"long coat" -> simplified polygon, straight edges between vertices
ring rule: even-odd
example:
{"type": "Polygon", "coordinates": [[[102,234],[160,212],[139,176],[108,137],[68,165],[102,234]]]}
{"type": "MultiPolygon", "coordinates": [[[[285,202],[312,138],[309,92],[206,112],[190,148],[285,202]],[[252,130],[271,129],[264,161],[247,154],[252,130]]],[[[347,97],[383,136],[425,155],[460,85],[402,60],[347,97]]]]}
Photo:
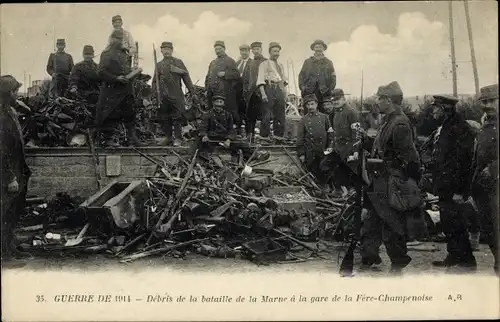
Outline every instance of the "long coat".
{"type": "Polygon", "coordinates": [[[454,194],[458,194],[462,195],[467,194],[470,188],[470,182],[472,178],[471,170],[472,164],[474,144],[474,135],[471,128],[464,118],[459,113],[455,113],[444,122],[433,147],[432,157],[434,194],[441,197],[450,197],[454,194]]]}
{"type": "Polygon", "coordinates": [[[482,190],[488,190],[494,193],[495,187],[497,185],[496,178],[491,175],[488,179],[482,175],[482,171],[486,168],[491,169],[493,164],[498,158],[498,135],[497,118],[487,117],[479,133],[476,138],[475,150],[472,170],[474,173],[474,182],[472,182],[474,189],[482,187],[482,190]]]}
{"type": "Polygon", "coordinates": [[[208,94],[208,104],[209,108],[212,108],[212,96],[217,95],[223,95],[225,98],[225,105],[227,110],[231,112],[234,117],[237,113],[238,107],[237,102],[236,89],[237,83],[242,81],[235,61],[230,57],[225,54],[211,61],[205,80],[205,88],[208,94]],[[220,72],[225,72],[225,76],[221,77],[217,75],[220,72]]]}
{"type": "Polygon", "coordinates": [[[0,104],[0,159],[1,175],[0,179],[1,185],[1,193],[0,197],[2,226],[2,230],[16,224],[19,214],[22,210],[20,206],[23,204],[31,171],[27,165],[25,156],[24,145],[21,128],[17,116],[10,106],[6,104],[0,104]],[[15,178],[18,182],[19,190],[17,193],[8,193],[8,186],[15,178]]]}
{"type": "Polygon", "coordinates": [[[99,91],[101,82],[100,78],[98,74],[98,65],[93,61],[83,61],[76,64],[73,68],[71,72],[69,83],[69,88],[76,87],[79,94],[88,99],[94,99],[94,97],[99,91]]]}
{"type": "Polygon", "coordinates": [[[331,94],[335,88],[336,84],[336,76],[334,67],[332,61],[325,57],[319,58],[313,56],[304,60],[304,63],[299,74],[299,88],[300,88],[302,97],[312,94],[320,93],[323,95],[329,93],[331,94]]]}
{"type": "MultiPolygon", "coordinates": [[[[124,76],[132,71],[128,62],[128,52],[124,49],[111,47],[104,50],[101,55],[98,69],[98,73],[103,82],[100,92],[99,99],[97,106],[96,124],[102,124],[103,121],[114,112],[117,107],[126,99],[132,96],[132,83],[123,84],[116,81],[116,77],[120,76],[124,76]]],[[[132,105],[126,108],[133,109],[132,105]]]]}
{"type": "Polygon", "coordinates": [[[352,128],[351,130],[351,125],[359,122],[359,118],[358,114],[354,108],[347,102],[340,111],[336,111],[333,120],[332,125],[334,130],[335,138],[335,148],[343,160],[347,160],[348,156],[353,153],[353,146],[355,139],[356,133],[352,128]]]}
{"type": "Polygon", "coordinates": [[[188,71],[182,60],[174,57],[166,57],[161,61],[159,62],[153,78],[152,85],[154,95],[156,95],[156,74],[158,71],[158,76],[161,99],[161,104],[159,113],[161,117],[167,117],[180,118],[184,113],[186,104],[181,82],[183,82],[190,93],[194,93],[194,87],[188,71]]]}
{"type": "Polygon", "coordinates": [[[372,151],[372,157],[377,157],[383,160],[385,169],[374,176],[372,188],[367,194],[377,213],[392,230],[400,235],[405,235],[405,228],[401,220],[402,214],[389,207],[388,202],[388,180],[391,173],[398,172],[405,176],[419,180],[416,173],[420,167],[420,163],[419,156],[414,143],[413,131],[408,118],[398,107],[393,113],[387,115],[383,124],[376,136],[372,151]]]}

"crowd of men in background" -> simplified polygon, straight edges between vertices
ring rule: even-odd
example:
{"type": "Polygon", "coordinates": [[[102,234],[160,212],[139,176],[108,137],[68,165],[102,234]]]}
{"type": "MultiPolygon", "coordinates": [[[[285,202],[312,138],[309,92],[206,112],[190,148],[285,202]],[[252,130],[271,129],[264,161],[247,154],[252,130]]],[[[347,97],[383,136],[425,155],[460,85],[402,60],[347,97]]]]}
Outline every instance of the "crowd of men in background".
{"type": "MultiPolygon", "coordinates": [[[[323,55],[328,46],[319,39],[310,44],[314,54],[305,61],[299,75],[299,83],[305,112],[298,126],[297,149],[298,157],[324,188],[352,187],[360,182],[367,187],[363,206],[362,263],[364,270],[380,264],[379,247],[384,242],[391,264],[391,271],[398,273],[411,262],[407,248],[407,219],[420,210],[421,197],[419,184],[423,171],[412,125],[402,109],[403,92],[397,81],[380,86],[375,96],[364,103],[371,117],[362,121],[356,108],[349,104],[342,89],[337,88],[337,80],[333,63],[323,55]],[[371,160],[381,162],[367,162],[360,174],[356,164],[364,155],[367,150],[371,160]]],[[[477,138],[466,121],[456,110],[458,99],[447,95],[436,95],[432,106],[434,118],[442,124],[432,141],[432,183],[431,192],[438,197],[442,228],[446,237],[448,256],[433,264],[452,270],[475,270],[477,266],[468,232],[468,220],[463,212],[464,203],[471,197],[475,204],[495,259],[495,269],[498,273],[498,207],[497,203],[498,159],[497,153],[498,89],[497,85],[482,87],[480,97],[486,117],[477,138]]],[[[264,58],[261,41],[239,46],[241,57],[236,61],[227,55],[224,41],[215,41],[214,46],[216,57],[210,62],[205,80],[209,110],[203,117],[197,144],[202,151],[211,152],[213,145],[221,145],[233,151],[242,149],[247,156],[252,153],[247,143],[255,136],[256,124],[260,119],[259,140],[280,142],[284,141],[287,88],[288,82],[279,58],[282,47],[276,41],[268,45],[269,58],[264,58]]],[[[93,61],[94,53],[92,46],[84,46],[83,61],[74,66],[72,56],[64,52],[65,39],[57,40],[57,52],[50,55],[46,70],[52,77],[51,94],[62,97],[67,92],[79,95],[97,103],[96,124],[107,146],[116,146],[110,131],[116,122],[124,122],[131,145],[141,145],[135,133],[134,120],[135,113],[131,80],[141,72],[131,67],[135,48],[132,36],[122,28],[122,17],[112,17],[114,29],[109,39],[109,44],[101,54],[99,65],[93,61]]],[[[1,76],[1,97],[2,219],[2,259],[16,253],[11,232],[24,200],[29,172],[25,162],[22,137],[14,109],[20,83],[11,76],[1,76]]],[[[181,126],[186,103],[182,83],[192,95],[195,103],[198,99],[187,68],[182,60],[173,56],[174,44],[166,41],[161,44],[162,60],[157,63],[153,80],[153,99],[158,103],[160,120],[167,138],[160,144],[181,145],[181,126]]]]}

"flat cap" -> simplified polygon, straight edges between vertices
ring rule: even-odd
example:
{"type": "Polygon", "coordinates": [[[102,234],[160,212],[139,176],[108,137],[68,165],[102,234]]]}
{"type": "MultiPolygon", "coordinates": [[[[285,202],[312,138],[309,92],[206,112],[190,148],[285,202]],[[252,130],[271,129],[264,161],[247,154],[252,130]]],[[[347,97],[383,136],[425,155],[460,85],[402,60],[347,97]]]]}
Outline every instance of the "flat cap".
{"type": "Polygon", "coordinates": [[[330,94],[326,94],[322,96],[322,102],[326,102],[333,101],[334,99],[334,97],[330,94]]]}
{"type": "Polygon", "coordinates": [[[219,40],[215,41],[214,46],[214,47],[219,46],[223,47],[225,49],[226,47],[224,41],[219,40]]]}
{"type": "Polygon", "coordinates": [[[123,40],[124,36],[124,34],[122,30],[118,29],[117,29],[113,31],[111,35],[111,38],[121,40],[123,40]]]}
{"type": "Polygon", "coordinates": [[[257,47],[262,48],[262,42],[254,42],[252,43],[251,43],[250,47],[252,48],[257,47]]]}
{"type": "Polygon", "coordinates": [[[271,50],[273,48],[277,47],[281,50],[282,49],[281,45],[277,42],[270,42],[269,46],[269,50],[271,50]]]}
{"type": "Polygon", "coordinates": [[[56,44],[65,44],[65,39],[57,39],[56,44]]]}
{"type": "Polygon", "coordinates": [[[315,101],[318,102],[318,100],[315,94],[308,94],[310,95],[306,95],[303,99],[303,103],[306,104],[311,101],[315,101]]]}
{"type": "Polygon", "coordinates": [[[245,49],[250,49],[250,46],[246,44],[243,44],[239,46],[239,48],[240,50],[245,49]]]}
{"type": "Polygon", "coordinates": [[[168,48],[173,49],[173,45],[172,42],[168,42],[164,41],[161,45],[160,48],[168,48]]]}
{"type": "Polygon", "coordinates": [[[224,100],[225,102],[225,97],[221,95],[215,95],[212,97],[212,101],[214,101],[218,99],[224,100]]]}
{"type": "Polygon", "coordinates": [[[498,99],[499,97],[499,85],[497,84],[492,84],[494,85],[489,85],[481,88],[480,91],[480,95],[478,99],[479,100],[483,101],[481,100],[498,99]]]}
{"type": "Polygon", "coordinates": [[[395,96],[403,96],[403,93],[401,88],[398,82],[394,81],[386,85],[383,85],[379,87],[376,95],[379,96],[386,96],[390,97],[395,96]]]}
{"type": "Polygon", "coordinates": [[[83,54],[85,55],[89,54],[88,55],[94,54],[94,50],[93,46],[89,45],[85,45],[83,49],[83,54]]]}
{"type": "Polygon", "coordinates": [[[312,43],[310,47],[312,51],[313,50],[314,50],[315,45],[317,45],[318,44],[323,46],[325,51],[327,48],[327,47],[326,43],[322,40],[316,39],[318,40],[316,40],[312,43]]]}
{"type": "Polygon", "coordinates": [[[121,22],[122,18],[120,15],[116,15],[112,17],[112,22],[119,20],[120,20],[121,22]]]}
{"type": "Polygon", "coordinates": [[[434,98],[433,104],[456,105],[457,104],[459,100],[455,97],[450,95],[445,94],[441,94],[439,95],[433,95],[433,100],[434,98]]]}
{"type": "Polygon", "coordinates": [[[8,93],[15,90],[19,89],[22,85],[23,84],[19,82],[11,75],[2,75],[4,76],[0,76],[0,92],[3,93],[8,93]]]}
{"type": "Polygon", "coordinates": [[[338,99],[344,97],[345,97],[344,91],[342,90],[343,89],[337,88],[333,91],[332,95],[334,99],[338,99]]]}

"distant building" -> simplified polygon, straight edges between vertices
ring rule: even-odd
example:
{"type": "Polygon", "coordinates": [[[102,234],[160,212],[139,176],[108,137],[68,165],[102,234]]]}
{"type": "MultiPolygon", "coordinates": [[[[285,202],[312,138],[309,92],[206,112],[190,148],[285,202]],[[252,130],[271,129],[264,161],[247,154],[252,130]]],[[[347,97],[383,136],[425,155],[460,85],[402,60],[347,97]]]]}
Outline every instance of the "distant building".
{"type": "Polygon", "coordinates": [[[41,92],[42,85],[44,81],[45,80],[36,80],[32,82],[32,86],[27,89],[28,95],[28,97],[35,96],[41,92]]]}

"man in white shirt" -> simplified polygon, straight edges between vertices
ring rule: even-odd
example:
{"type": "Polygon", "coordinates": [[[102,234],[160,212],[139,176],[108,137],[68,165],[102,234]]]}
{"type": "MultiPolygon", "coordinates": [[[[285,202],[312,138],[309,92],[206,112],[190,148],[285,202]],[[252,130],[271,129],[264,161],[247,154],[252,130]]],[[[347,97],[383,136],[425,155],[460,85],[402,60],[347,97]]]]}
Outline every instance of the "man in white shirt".
{"type": "Polygon", "coordinates": [[[242,127],[243,123],[247,121],[246,116],[246,111],[249,99],[250,78],[251,64],[252,60],[253,59],[249,58],[250,52],[250,45],[244,44],[239,46],[240,54],[240,59],[236,63],[239,72],[241,77],[241,81],[237,85],[236,91],[237,91],[238,112],[240,116],[240,120],[236,125],[238,135],[243,135],[242,127]]]}
{"type": "Polygon", "coordinates": [[[126,31],[123,27],[123,23],[122,19],[120,15],[116,15],[112,17],[112,21],[113,29],[116,30],[122,30],[123,32],[123,47],[128,50],[129,60],[130,66],[132,63],[132,58],[136,53],[136,47],[135,42],[130,32],[126,31]]]}
{"type": "Polygon", "coordinates": [[[270,58],[259,65],[259,70],[256,84],[259,88],[263,102],[262,111],[262,116],[260,134],[263,139],[267,139],[270,134],[270,125],[271,117],[273,120],[273,132],[275,139],[280,140],[283,138],[285,127],[285,117],[286,103],[285,98],[287,94],[285,88],[288,84],[284,72],[284,68],[282,64],[277,61],[282,47],[277,42],[270,42],[269,49],[270,58]]]}

